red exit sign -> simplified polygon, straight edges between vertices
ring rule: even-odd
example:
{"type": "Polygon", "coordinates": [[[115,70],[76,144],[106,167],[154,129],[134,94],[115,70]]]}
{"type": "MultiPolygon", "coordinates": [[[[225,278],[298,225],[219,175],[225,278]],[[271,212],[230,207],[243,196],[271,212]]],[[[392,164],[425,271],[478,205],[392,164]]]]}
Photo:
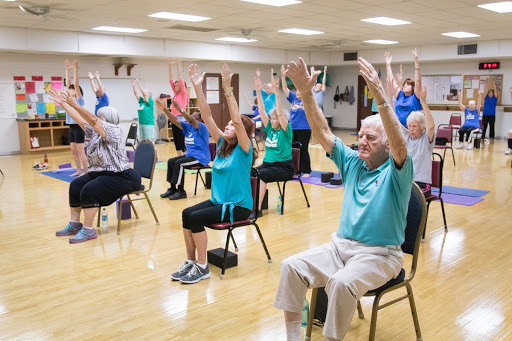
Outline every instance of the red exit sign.
{"type": "Polygon", "coordinates": [[[500,67],[500,62],[485,62],[483,63],[479,63],[479,69],[499,69],[500,67]]]}

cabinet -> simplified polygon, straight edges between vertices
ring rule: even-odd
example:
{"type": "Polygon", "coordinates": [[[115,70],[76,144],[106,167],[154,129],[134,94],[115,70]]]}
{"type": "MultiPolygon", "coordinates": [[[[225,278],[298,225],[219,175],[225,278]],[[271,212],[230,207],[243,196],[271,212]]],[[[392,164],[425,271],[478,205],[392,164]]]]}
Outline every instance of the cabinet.
{"type": "Polygon", "coordinates": [[[65,119],[43,119],[39,120],[27,119],[17,119],[19,132],[20,148],[22,154],[29,154],[33,152],[47,152],[65,150],[70,148],[69,145],[63,145],[62,136],[68,136],[69,130],[69,126],[65,124],[65,119]],[[30,137],[37,137],[40,148],[31,149],[30,137]]]}
{"type": "MultiPolygon", "coordinates": [[[[197,98],[191,98],[190,96],[191,92],[191,88],[187,88],[187,90],[189,94],[189,103],[187,104],[186,113],[191,114],[199,109],[197,101],[197,98]]],[[[167,118],[167,128],[163,133],[162,139],[168,139],[166,140],[171,141],[173,140],[172,127],[172,123],[167,118]]],[[[170,108],[172,104],[171,99],[167,99],[167,107],[170,108]]]]}

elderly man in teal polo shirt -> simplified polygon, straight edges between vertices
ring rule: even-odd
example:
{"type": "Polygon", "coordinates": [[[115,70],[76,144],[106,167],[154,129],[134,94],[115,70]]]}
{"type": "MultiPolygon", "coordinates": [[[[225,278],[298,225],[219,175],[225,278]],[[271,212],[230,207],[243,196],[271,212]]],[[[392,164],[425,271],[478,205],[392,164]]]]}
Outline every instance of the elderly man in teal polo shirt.
{"type": "Polygon", "coordinates": [[[403,255],[400,246],[404,241],[407,213],[414,173],[412,159],[408,153],[400,122],[390,106],[381,81],[373,66],[360,57],[358,63],[360,71],[376,101],[380,115],[371,116],[362,121],[359,137],[359,151],[354,151],[344,145],[342,141],[331,132],[325,119],[313,96],[312,90],[320,70],[310,75],[302,57],[298,65],[292,61],[285,72],[301,93],[307,118],[314,135],[339,169],[344,183],[344,192],[338,231],[333,233],[331,242],[287,258],[282,262],[280,282],[274,303],[275,307],[284,311],[288,340],[299,340],[302,306],[308,289],[324,286],[329,299],[323,334],[330,340],[342,340],[348,330],[359,299],[368,291],[379,287],[398,275],[403,265],[403,255]]]}

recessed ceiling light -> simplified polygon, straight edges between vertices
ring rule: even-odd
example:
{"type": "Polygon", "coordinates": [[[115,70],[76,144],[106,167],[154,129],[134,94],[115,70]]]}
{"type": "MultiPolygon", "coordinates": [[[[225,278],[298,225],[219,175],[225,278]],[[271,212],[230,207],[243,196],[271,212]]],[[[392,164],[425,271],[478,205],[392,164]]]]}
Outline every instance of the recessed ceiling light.
{"type": "Polygon", "coordinates": [[[250,42],[255,42],[259,40],[253,39],[249,39],[238,37],[221,37],[223,38],[218,38],[214,40],[224,41],[235,42],[245,43],[250,42]]]}
{"type": "Polygon", "coordinates": [[[168,12],[158,12],[147,16],[151,17],[167,19],[185,21],[193,22],[197,22],[212,19],[208,17],[207,17],[183,14],[168,12]]]}
{"type": "Polygon", "coordinates": [[[510,1],[506,1],[504,2],[490,3],[488,4],[478,5],[478,7],[492,11],[494,11],[500,13],[507,13],[512,12],[512,2],[510,1]]]}
{"type": "Polygon", "coordinates": [[[144,29],[128,28],[121,27],[103,26],[99,26],[101,27],[96,27],[92,29],[94,30],[109,31],[114,32],[133,33],[139,33],[148,31],[144,29]]]}
{"type": "Polygon", "coordinates": [[[442,35],[447,36],[458,38],[466,38],[477,37],[481,36],[476,34],[465,32],[450,32],[446,33],[442,33],[442,35]]]}
{"type": "Polygon", "coordinates": [[[279,7],[302,3],[302,1],[294,0],[241,0],[241,1],[254,3],[272,6],[276,6],[279,7]]]}
{"type": "Polygon", "coordinates": [[[312,30],[303,29],[295,28],[290,28],[292,29],[287,29],[279,30],[278,32],[294,34],[305,35],[310,35],[323,34],[324,32],[312,30]]]}
{"type": "Polygon", "coordinates": [[[364,41],[365,43],[378,44],[385,44],[383,45],[392,44],[396,44],[400,42],[394,41],[384,40],[380,40],[376,39],[378,40],[370,40],[364,41]]]}
{"type": "Polygon", "coordinates": [[[3,0],[7,2],[13,2],[17,0],[15,0],[3,0]]]}
{"type": "Polygon", "coordinates": [[[399,25],[411,24],[411,22],[392,18],[386,17],[375,17],[373,18],[361,19],[361,21],[367,22],[384,25],[390,26],[399,25]]]}

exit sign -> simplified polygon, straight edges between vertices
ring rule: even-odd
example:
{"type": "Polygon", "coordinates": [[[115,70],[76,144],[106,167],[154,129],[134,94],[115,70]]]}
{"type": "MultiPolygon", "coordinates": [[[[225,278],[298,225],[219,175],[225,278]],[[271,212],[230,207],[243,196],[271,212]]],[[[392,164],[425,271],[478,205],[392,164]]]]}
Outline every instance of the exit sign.
{"type": "Polygon", "coordinates": [[[500,62],[485,62],[483,63],[479,63],[479,69],[492,69],[499,69],[500,65],[500,62]]]}

